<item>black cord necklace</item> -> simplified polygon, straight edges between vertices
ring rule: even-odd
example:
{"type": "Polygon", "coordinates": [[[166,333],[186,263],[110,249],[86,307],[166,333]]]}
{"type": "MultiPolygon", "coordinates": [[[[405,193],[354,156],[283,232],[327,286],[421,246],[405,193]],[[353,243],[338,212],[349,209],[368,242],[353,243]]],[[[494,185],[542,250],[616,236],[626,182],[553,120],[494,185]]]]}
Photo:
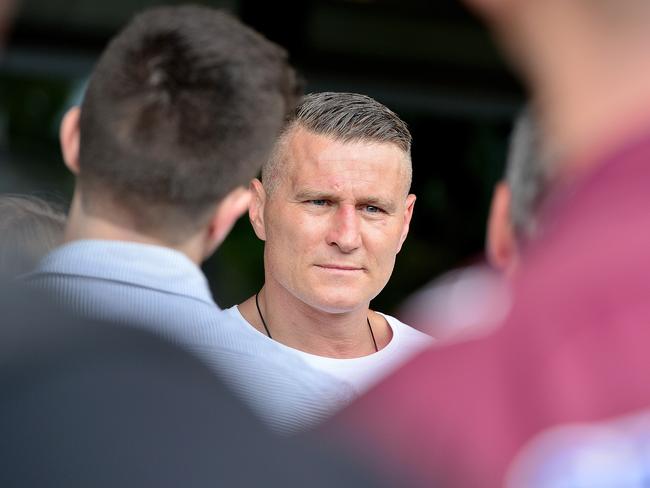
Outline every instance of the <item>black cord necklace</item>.
{"type": "MultiPolygon", "coordinates": [[[[258,313],[268,337],[271,339],[273,339],[265,320],[260,308],[258,299],[259,291],[255,296],[255,301],[258,313]]],[[[372,327],[368,316],[367,319],[367,323],[373,343],[374,348],[376,353],[378,352],[378,348],[372,327]]]]}
{"type": "Polygon", "coordinates": [[[257,309],[257,310],[261,319],[265,330],[269,338],[272,339],[272,337],[265,320],[262,314],[259,304],[258,298],[259,292],[255,294],[255,301],[257,309]]]}
{"type": "Polygon", "coordinates": [[[369,320],[369,318],[367,315],[367,322],[368,326],[371,336],[373,343],[373,347],[374,345],[375,352],[378,352],[378,348],[373,331],[371,324],[369,320]]]}

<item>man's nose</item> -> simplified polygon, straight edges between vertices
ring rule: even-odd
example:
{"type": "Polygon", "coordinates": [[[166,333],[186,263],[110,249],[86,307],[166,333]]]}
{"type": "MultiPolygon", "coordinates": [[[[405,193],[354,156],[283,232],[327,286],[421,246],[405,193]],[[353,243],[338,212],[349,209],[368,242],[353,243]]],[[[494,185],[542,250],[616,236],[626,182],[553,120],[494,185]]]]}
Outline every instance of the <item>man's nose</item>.
{"type": "Polygon", "coordinates": [[[349,253],[360,247],[362,242],[360,224],[360,217],[355,207],[353,206],[342,205],[337,209],[332,218],[329,231],[327,238],[328,244],[337,246],[342,252],[349,253]]]}

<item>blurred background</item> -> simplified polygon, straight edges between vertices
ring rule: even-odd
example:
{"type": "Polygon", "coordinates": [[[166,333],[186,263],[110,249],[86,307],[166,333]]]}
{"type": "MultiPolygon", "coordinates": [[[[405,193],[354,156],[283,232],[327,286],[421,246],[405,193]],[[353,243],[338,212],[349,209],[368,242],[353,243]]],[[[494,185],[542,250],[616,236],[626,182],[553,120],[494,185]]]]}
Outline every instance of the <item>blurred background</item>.
{"type": "MultiPolygon", "coordinates": [[[[293,1],[214,0],[192,2],[225,8],[291,52],[291,60],[305,78],[307,91],[352,91],[370,95],[394,110],[407,122],[413,135],[414,191],[418,198],[410,234],[398,258],[392,280],[371,306],[391,314],[411,292],[447,270],[474,261],[482,255],[486,218],[493,185],[501,176],[512,118],[524,102],[524,92],[507,68],[485,28],[455,0],[315,0],[293,1]]],[[[58,126],[64,110],[81,99],[87,75],[109,38],[138,10],[155,5],[183,3],[157,0],[22,0],[18,8],[4,57],[0,62],[0,192],[30,193],[68,206],[74,181],[62,163],[58,145],[58,126]]],[[[263,281],[262,243],[257,240],[246,218],[240,221],[219,251],[203,266],[222,308],[240,302],[258,290],[263,281]]]]}

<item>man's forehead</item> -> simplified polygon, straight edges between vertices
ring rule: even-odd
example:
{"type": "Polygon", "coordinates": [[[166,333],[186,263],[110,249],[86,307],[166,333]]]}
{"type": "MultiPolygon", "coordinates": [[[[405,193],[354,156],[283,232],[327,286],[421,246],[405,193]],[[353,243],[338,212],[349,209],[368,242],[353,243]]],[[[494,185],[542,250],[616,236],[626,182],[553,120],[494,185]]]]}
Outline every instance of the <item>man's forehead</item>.
{"type": "Polygon", "coordinates": [[[303,127],[295,127],[288,136],[288,150],[296,156],[299,161],[308,158],[317,158],[322,161],[333,160],[348,160],[352,161],[367,156],[367,153],[373,153],[382,159],[389,158],[401,161],[408,162],[408,157],[398,145],[390,142],[384,142],[361,138],[348,140],[334,135],[317,134],[303,127]],[[360,151],[364,154],[359,155],[360,151]]]}
{"type": "Polygon", "coordinates": [[[410,161],[407,155],[396,144],[362,140],[345,141],[334,137],[314,133],[302,128],[297,128],[287,141],[283,174],[293,181],[314,176],[321,178],[327,177],[344,181],[348,178],[364,179],[374,177],[379,170],[394,178],[407,177],[410,161]]]}

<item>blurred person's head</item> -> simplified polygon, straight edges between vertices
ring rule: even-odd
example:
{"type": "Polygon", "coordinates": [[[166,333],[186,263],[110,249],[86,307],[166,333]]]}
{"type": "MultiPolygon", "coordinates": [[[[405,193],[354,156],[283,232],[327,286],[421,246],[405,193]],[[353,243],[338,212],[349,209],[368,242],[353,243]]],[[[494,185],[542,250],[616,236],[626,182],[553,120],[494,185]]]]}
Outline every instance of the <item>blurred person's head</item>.
{"type": "Polygon", "coordinates": [[[42,199],[31,196],[11,195],[0,195],[0,274],[9,277],[16,276],[32,271],[43,256],[62,243],[65,223],[65,214],[60,210],[42,199]]]}
{"type": "Polygon", "coordinates": [[[288,64],[286,52],[227,14],[210,8],[194,6],[152,8],[138,15],[111,41],[93,71],[81,108],[71,109],[62,122],[61,136],[64,158],[67,165],[78,177],[66,239],[89,237],[89,229],[103,237],[156,243],[180,249],[198,262],[210,255],[226,235],[235,221],[247,208],[249,194],[244,186],[253,178],[266,158],[288,112],[295,104],[297,89],[294,73],[288,64]]]}
{"type": "Polygon", "coordinates": [[[605,151],[626,134],[647,122],[650,105],[650,58],[647,54],[650,47],[650,1],[636,0],[464,0],[486,19],[512,64],[522,75],[531,92],[544,133],[553,144],[553,152],[561,157],[563,176],[587,169],[593,160],[592,153],[605,151]]]}
{"type": "Polygon", "coordinates": [[[495,268],[511,275],[518,267],[522,250],[526,243],[536,238],[540,230],[538,221],[541,204],[551,185],[553,172],[552,161],[544,147],[539,126],[531,108],[527,107],[517,117],[510,137],[504,179],[498,182],[494,189],[487,228],[487,258],[495,268]]]}
{"type": "Polygon", "coordinates": [[[486,257],[490,266],[472,265],[450,271],[436,278],[412,295],[401,305],[399,314],[401,318],[440,340],[464,340],[476,333],[482,334],[503,321],[511,307],[510,280],[521,267],[522,256],[528,244],[540,237],[540,214],[544,199],[551,190],[555,172],[554,164],[555,160],[549,153],[535,113],[532,107],[526,106],[515,119],[509,142],[503,178],[495,185],[486,227],[486,257]]]}
{"type": "Polygon", "coordinates": [[[397,255],[407,235],[415,199],[409,192],[412,172],[410,153],[411,136],[405,123],[391,110],[369,97],[360,94],[327,92],[306,95],[290,118],[276,145],[272,156],[262,169],[262,182],[254,180],[251,186],[254,195],[250,211],[251,222],[258,237],[265,242],[265,288],[274,287],[285,295],[323,312],[336,313],[362,309],[382,290],[391,275],[397,255]]]}

